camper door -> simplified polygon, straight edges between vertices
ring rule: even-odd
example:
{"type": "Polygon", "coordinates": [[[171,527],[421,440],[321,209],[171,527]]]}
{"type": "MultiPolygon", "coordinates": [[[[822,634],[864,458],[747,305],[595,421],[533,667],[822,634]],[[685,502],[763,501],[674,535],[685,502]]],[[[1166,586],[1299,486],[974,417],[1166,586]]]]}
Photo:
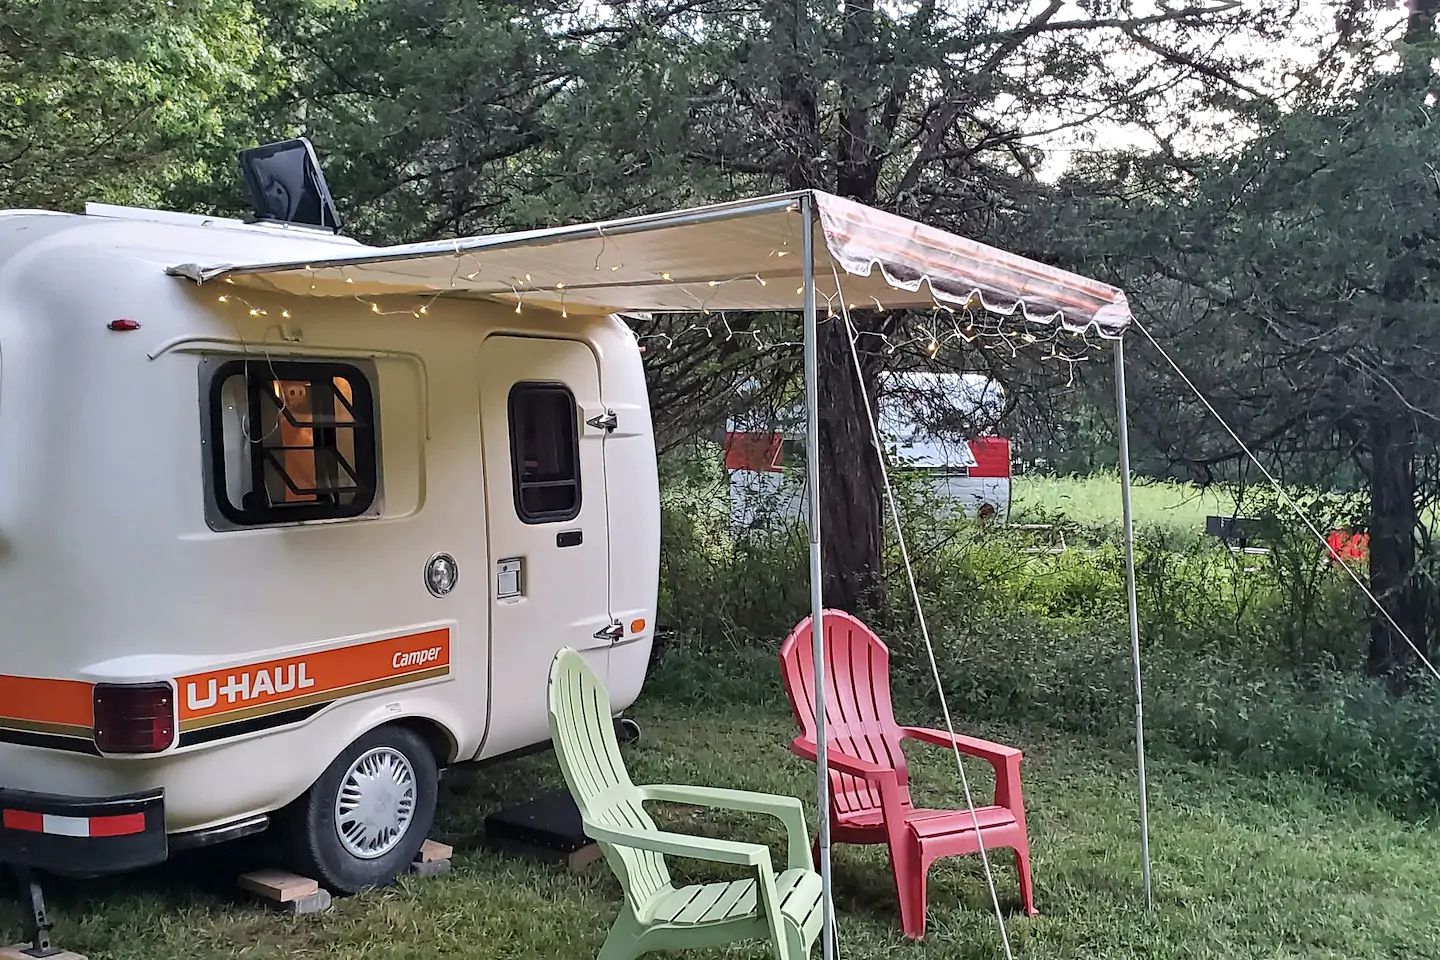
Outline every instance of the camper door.
{"type": "Polygon", "coordinates": [[[491,654],[489,721],[484,753],[490,756],[546,739],[545,686],[551,660],[561,646],[579,649],[600,676],[606,676],[613,631],[609,605],[607,500],[604,456],[605,428],[586,423],[604,415],[597,358],[586,344],[571,340],[496,335],[482,343],[479,377],[490,560],[491,654]]]}

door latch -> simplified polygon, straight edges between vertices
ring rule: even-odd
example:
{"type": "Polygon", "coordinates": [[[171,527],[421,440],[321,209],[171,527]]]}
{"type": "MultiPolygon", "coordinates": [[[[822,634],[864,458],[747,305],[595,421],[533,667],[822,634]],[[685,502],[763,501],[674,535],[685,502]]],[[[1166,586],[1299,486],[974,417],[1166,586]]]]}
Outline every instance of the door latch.
{"type": "Polygon", "coordinates": [[[591,418],[586,421],[587,425],[597,429],[602,429],[607,433],[615,431],[618,425],[618,417],[614,410],[607,409],[604,413],[591,418]]]}
{"type": "Polygon", "coordinates": [[[624,625],[617,621],[613,621],[593,634],[594,638],[599,639],[607,639],[613,643],[620,641],[624,636],[624,625]]]}

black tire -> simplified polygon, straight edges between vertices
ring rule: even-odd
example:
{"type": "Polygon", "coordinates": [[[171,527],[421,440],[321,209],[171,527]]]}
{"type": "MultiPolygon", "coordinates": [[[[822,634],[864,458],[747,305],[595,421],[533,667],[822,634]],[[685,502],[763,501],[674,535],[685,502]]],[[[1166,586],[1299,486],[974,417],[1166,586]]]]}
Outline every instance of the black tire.
{"type": "Polygon", "coordinates": [[[288,813],[287,844],[292,870],[314,879],[336,893],[353,893],[366,888],[387,886],[407,871],[433,826],[439,773],[433,752],[415,732],[399,725],[387,725],[368,732],[345,749],[330,765],[312,787],[293,804],[288,813]],[[381,855],[365,858],[347,850],[336,827],[336,804],[344,780],[357,760],[376,751],[392,751],[407,761],[414,776],[414,804],[409,823],[381,855]]]}
{"type": "Polygon", "coordinates": [[[614,720],[615,730],[618,742],[627,745],[638,745],[642,737],[642,730],[637,721],[627,717],[621,717],[614,720]]]}

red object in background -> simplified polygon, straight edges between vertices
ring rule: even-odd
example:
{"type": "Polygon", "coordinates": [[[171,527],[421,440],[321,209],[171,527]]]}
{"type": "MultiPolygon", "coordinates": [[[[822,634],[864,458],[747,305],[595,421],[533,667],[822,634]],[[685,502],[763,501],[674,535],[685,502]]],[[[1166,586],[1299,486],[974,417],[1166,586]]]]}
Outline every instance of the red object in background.
{"type": "Polygon", "coordinates": [[[110,321],[107,325],[108,330],[118,332],[127,332],[140,329],[141,325],[138,321],[126,318],[122,318],[110,321]]]}
{"type": "Polygon", "coordinates": [[[1338,561],[1368,561],[1370,536],[1368,533],[1356,533],[1340,530],[1331,530],[1326,539],[1328,548],[1327,557],[1332,564],[1338,561]]]}
{"type": "Polygon", "coordinates": [[[1011,474],[1011,445],[1009,439],[997,437],[982,437],[969,440],[968,443],[976,464],[970,468],[968,475],[972,478],[1009,478],[1011,474]]]}
{"type": "Polygon", "coordinates": [[[743,470],[762,472],[781,472],[780,462],[783,439],[780,433],[736,432],[727,432],[725,442],[725,466],[728,471],[743,470]]]}
{"type": "MultiPolygon", "coordinates": [[[[827,609],[823,614],[826,653],[826,731],[831,793],[829,814],[833,838],[840,843],[888,844],[904,934],[913,939],[924,937],[927,870],[935,859],[979,852],[982,837],[986,852],[1008,847],[1015,850],[1023,909],[1035,915],[1028,840],[1020,778],[1021,750],[983,740],[929,729],[898,726],[894,717],[890,690],[888,649],[866,625],[848,613],[827,609]],[[996,773],[994,803],[971,811],[916,808],[911,800],[906,762],[900,745],[905,739],[953,749],[989,762],[996,773]]],[[[785,639],[779,655],[786,691],[802,734],[792,742],[792,752],[811,761],[817,760],[812,627],[808,617],[785,639]]]]}

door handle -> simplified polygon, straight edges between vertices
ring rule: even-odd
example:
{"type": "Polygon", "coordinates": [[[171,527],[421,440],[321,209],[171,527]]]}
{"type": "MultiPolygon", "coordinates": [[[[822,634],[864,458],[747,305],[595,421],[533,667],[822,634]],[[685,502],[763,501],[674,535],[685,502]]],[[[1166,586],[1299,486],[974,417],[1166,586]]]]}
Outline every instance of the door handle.
{"type": "Polygon", "coordinates": [[[591,418],[586,421],[587,425],[597,429],[604,430],[607,434],[615,431],[618,426],[618,417],[615,411],[607,408],[603,413],[591,418]]]}
{"type": "Polygon", "coordinates": [[[613,643],[623,639],[624,633],[624,627],[620,622],[614,621],[594,633],[593,637],[597,639],[608,639],[613,643]]]}

